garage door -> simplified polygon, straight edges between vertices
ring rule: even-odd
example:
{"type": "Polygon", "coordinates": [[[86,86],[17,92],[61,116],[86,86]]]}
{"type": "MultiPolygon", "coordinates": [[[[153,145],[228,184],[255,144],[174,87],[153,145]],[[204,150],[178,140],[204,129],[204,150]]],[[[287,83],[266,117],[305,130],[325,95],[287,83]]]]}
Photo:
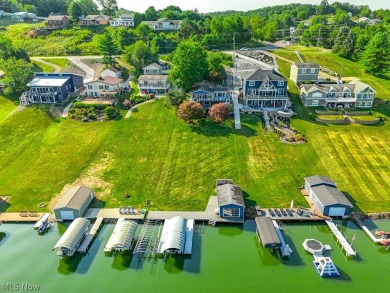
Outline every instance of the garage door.
{"type": "Polygon", "coordinates": [[[240,217],[240,209],[238,208],[224,208],[223,211],[223,217],[240,217]]]}
{"type": "Polygon", "coordinates": [[[62,211],[60,212],[61,214],[61,219],[64,220],[74,220],[74,215],[73,211],[62,211]]]}
{"type": "Polygon", "coordinates": [[[345,214],[345,208],[343,207],[331,207],[329,210],[329,216],[344,216],[345,214]]]}

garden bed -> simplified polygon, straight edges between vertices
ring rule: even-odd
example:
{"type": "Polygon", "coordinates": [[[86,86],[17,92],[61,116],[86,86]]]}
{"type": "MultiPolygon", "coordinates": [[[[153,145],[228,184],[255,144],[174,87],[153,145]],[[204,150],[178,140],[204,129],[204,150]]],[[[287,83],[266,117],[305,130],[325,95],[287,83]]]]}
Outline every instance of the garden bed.
{"type": "Polygon", "coordinates": [[[106,104],[91,104],[79,102],[75,102],[73,106],[69,111],[68,117],[72,119],[84,122],[101,121],[106,121],[111,120],[117,116],[118,112],[117,108],[106,104]]]}

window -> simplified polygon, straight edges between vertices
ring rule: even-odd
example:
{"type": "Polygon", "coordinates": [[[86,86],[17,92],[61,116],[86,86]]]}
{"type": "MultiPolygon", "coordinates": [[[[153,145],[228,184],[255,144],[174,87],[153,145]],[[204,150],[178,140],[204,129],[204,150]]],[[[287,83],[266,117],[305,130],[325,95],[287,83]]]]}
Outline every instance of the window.
{"type": "Polygon", "coordinates": [[[372,102],[366,102],[366,106],[368,106],[368,107],[372,105],[372,102]]]}
{"type": "Polygon", "coordinates": [[[249,86],[255,86],[255,81],[249,81],[249,86]]]}
{"type": "Polygon", "coordinates": [[[312,102],[312,106],[318,106],[319,102],[318,100],[313,100],[312,102]]]}
{"type": "Polygon", "coordinates": [[[105,90],[108,90],[109,88],[109,86],[107,84],[105,87],[105,90]]]}
{"type": "Polygon", "coordinates": [[[278,81],[278,86],[284,86],[284,81],[278,81]]]}
{"type": "Polygon", "coordinates": [[[302,68],[302,73],[306,73],[306,68],[302,68]]]}
{"type": "Polygon", "coordinates": [[[240,209],[238,208],[223,208],[223,217],[240,217],[240,209]]]}
{"type": "Polygon", "coordinates": [[[311,68],[310,71],[310,73],[315,73],[315,68],[311,68]]]}
{"type": "Polygon", "coordinates": [[[88,89],[92,89],[92,85],[88,85],[88,89]]]}
{"type": "Polygon", "coordinates": [[[103,85],[99,85],[99,90],[103,89],[103,85]]]}
{"type": "Polygon", "coordinates": [[[277,94],[280,95],[284,95],[284,90],[282,89],[278,89],[277,94]]]}

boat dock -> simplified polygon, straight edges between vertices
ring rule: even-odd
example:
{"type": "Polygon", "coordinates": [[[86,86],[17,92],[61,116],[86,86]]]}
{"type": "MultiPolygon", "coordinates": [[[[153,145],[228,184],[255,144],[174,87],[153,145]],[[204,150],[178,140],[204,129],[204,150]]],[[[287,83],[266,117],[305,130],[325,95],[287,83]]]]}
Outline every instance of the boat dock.
{"type": "Polygon", "coordinates": [[[378,239],[367,227],[361,219],[358,214],[354,214],[354,212],[351,216],[356,222],[360,227],[369,237],[374,243],[379,243],[381,239],[378,239]]]}
{"type": "Polygon", "coordinates": [[[185,247],[184,254],[186,254],[188,255],[192,253],[193,238],[194,230],[194,225],[195,221],[192,219],[187,219],[186,230],[185,247]]]}
{"type": "Polygon", "coordinates": [[[95,222],[87,234],[87,235],[84,240],[79,247],[77,251],[82,253],[86,253],[87,250],[89,245],[93,239],[103,221],[103,218],[97,218],[95,222]]]}
{"type": "Polygon", "coordinates": [[[277,234],[280,240],[281,244],[280,250],[282,255],[282,257],[290,257],[292,251],[289,245],[287,244],[286,243],[282,234],[280,230],[282,230],[282,228],[283,227],[279,226],[283,224],[280,221],[279,224],[276,220],[272,220],[274,226],[277,234]]]}
{"type": "Polygon", "coordinates": [[[326,222],[330,229],[333,235],[336,237],[338,244],[339,242],[346,253],[347,256],[356,256],[356,252],[348,242],[344,236],[337,227],[332,221],[326,220],[326,222]]]}
{"type": "Polygon", "coordinates": [[[42,226],[43,222],[44,224],[47,220],[48,222],[49,216],[52,214],[50,213],[45,213],[36,223],[34,226],[35,231],[36,230],[38,229],[42,226]]]}
{"type": "Polygon", "coordinates": [[[44,213],[31,212],[25,211],[27,212],[19,212],[11,213],[13,212],[0,213],[0,222],[6,223],[7,222],[35,222],[43,216],[44,216],[44,213]]]}
{"type": "Polygon", "coordinates": [[[257,216],[269,217],[273,220],[292,221],[319,221],[331,219],[329,217],[325,217],[317,214],[313,214],[309,209],[300,207],[296,208],[261,208],[257,206],[256,207],[257,216]]]}

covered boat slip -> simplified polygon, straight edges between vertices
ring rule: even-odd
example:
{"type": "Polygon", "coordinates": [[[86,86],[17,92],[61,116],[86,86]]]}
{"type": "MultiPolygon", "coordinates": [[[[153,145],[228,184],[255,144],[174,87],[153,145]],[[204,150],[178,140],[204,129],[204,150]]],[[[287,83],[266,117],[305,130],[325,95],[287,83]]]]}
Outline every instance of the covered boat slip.
{"type": "Polygon", "coordinates": [[[185,254],[191,254],[192,250],[192,243],[194,228],[194,219],[186,219],[182,217],[177,216],[170,219],[165,220],[159,243],[157,248],[157,252],[162,254],[166,252],[172,253],[185,254]]]}
{"type": "Polygon", "coordinates": [[[50,213],[45,213],[36,223],[34,226],[35,231],[36,230],[40,228],[44,223],[48,221],[49,217],[52,214],[50,213]]]}
{"type": "Polygon", "coordinates": [[[282,244],[277,234],[276,229],[270,217],[257,217],[255,218],[256,226],[256,231],[264,247],[269,248],[279,248],[283,245],[282,244]]]}
{"type": "Polygon", "coordinates": [[[53,250],[58,248],[57,254],[60,256],[72,256],[75,252],[84,238],[88,228],[90,224],[90,220],[83,218],[77,218],[71,223],[69,227],[54,247],[53,250]]]}
{"type": "Polygon", "coordinates": [[[111,235],[104,249],[105,252],[115,251],[119,251],[130,250],[132,242],[134,238],[138,225],[138,223],[134,221],[128,220],[124,218],[119,218],[111,235]]]}

